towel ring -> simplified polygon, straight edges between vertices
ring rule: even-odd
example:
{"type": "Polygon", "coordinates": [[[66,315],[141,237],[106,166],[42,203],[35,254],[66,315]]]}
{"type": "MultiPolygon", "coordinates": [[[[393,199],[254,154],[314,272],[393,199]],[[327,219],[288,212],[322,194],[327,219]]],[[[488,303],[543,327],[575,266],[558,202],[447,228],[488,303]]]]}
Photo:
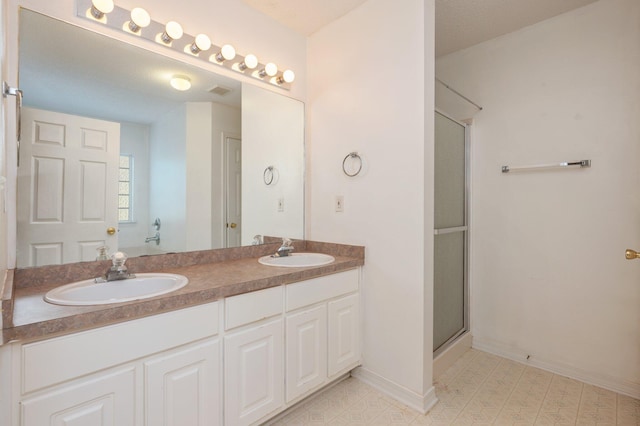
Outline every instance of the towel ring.
{"type": "Polygon", "coordinates": [[[346,175],[350,177],[354,177],[356,176],[361,172],[362,168],[362,159],[360,156],[357,152],[350,152],[344,159],[342,165],[343,171],[346,175]],[[358,161],[358,166],[357,170],[353,173],[349,173],[346,169],[346,161],[350,158],[356,158],[358,161]]]}
{"type": "Polygon", "coordinates": [[[271,185],[273,181],[274,177],[274,168],[273,166],[269,166],[264,170],[263,177],[264,183],[267,185],[271,185]]]}

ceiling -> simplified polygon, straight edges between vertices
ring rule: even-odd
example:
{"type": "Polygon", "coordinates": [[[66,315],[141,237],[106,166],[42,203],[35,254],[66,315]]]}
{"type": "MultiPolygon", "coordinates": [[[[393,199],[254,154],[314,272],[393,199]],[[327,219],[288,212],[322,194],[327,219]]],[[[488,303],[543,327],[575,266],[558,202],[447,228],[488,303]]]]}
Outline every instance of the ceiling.
{"type": "MultiPolygon", "coordinates": [[[[436,0],[436,56],[441,56],[511,32],[594,2],[595,0],[436,0]]],[[[252,7],[262,12],[302,35],[309,35],[361,5],[368,0],[241,0],[252,7]]]]}

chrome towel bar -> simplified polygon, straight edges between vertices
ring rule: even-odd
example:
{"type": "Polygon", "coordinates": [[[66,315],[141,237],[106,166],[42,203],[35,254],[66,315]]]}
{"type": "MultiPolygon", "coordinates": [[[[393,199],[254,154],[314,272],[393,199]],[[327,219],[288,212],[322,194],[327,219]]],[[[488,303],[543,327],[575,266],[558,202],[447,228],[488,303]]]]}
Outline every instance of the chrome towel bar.
{"type": "Polygon", "coordinates": [[[566,162],[555,163],[547,164],[536,165],[522,166],[502,166],[502,173],[506,173],[514,171],[525,171],[543,169],[556,168],[575,167],[584,168],[591,167],[591,160],[580,160],[582,161],[566,162]]]}

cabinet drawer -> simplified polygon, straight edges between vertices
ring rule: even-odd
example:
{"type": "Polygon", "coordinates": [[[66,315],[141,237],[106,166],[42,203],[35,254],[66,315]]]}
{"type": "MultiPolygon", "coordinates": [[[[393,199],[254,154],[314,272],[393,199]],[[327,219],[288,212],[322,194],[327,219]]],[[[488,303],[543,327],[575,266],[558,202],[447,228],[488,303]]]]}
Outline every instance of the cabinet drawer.
{"type": "Polygon", "coordinates": [[[277,315],[282,314],[283,308],[283,287],[280,286],[252,292],[227,298],[225,300],[225,330],[227,330],[277,315]]]}
{"type": "Polygon", "coordinates": [[[312,279],[298,283],[292,284],[286,286],[286,308],[287,312],[342,295],[351,293],[358,290],[359,273],[358,269],[354,269],[348,271],[312,279]]]}
{"type": "Polygon", "coordinates": [[[22,350],[22,394],[26,393],[77,377],[131,361],[145,356],[210,336],[218,333],[219,302],[189,308],[74,334],[23,345],[22,350]]]}

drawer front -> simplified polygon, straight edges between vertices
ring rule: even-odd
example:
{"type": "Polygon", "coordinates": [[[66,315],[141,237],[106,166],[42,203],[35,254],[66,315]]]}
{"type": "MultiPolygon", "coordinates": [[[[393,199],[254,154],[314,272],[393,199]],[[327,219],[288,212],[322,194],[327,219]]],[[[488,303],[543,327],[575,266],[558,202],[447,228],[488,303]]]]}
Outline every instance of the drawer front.
{"type": "Polygon", "coordinates": [[[286,312],[310,305],[329,299],[354,292],[358,290],[359,276],[359,269],[354,269],[348,271],[312,279],[298,283],[287,285],[286,292],[286,312]]]}
{"type": "Polygon", "coordinates": [[[218,334],[219,310],[219,301],[213,303],[202,305],[97,329],[23,345],[22,350],[22,390],[23,394],[106,368],[125,363],[161,351],[213,335],[218,334]]]}
{"type": "Polygon", "coordinates": [[[227,330],[264,319],[282,314],[283,310],[283,286],[279,286],[271,288],[252,292],[236,296],[230,297],[225,299],[225,330],[227,330]]]}

